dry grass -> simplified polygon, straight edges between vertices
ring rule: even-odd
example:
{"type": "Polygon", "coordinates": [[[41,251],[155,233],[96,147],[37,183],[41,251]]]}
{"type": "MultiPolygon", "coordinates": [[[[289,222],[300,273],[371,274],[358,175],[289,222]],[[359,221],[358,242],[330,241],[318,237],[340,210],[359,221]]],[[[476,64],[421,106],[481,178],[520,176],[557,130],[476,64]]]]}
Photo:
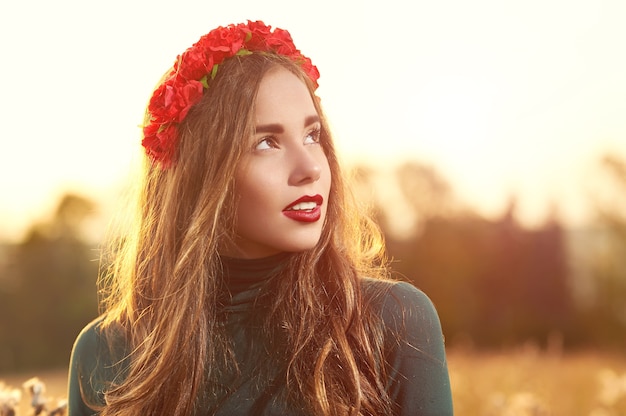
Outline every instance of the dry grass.
{"type": "MultiPolygon", "coordinates": [[[[22,389],[22,385],[28,380],[34,377],[38,378],[44,382],[46,388],[45,397],[50,399],[53,405],[56,404],[56,400],[67,398],[67,369],[61,369],[59,370],[37,371],[6,375],[0,374],[0,383],[4,382],[6,386],[22,389]]],[[[33,414],[30,405],[30,396],[26,391],[22,390],[22,399],[16,416],[24,416],[33,414]]]]}
{"type": "MultiPolygon", "coordinates": [[[[561,354],[557,352],[547,353],[532,347],[526,347],[515,350],[499,353],[485,353],[462,350],[449,350],[448,357],[456,416],[611,416],[626,415],[626,356],[592,352],[561,354]]],[[[13,375],[0,375],[0,380],[13,387],[21,387],[22,383],[33,376],[37,376],[46,383],[48,398],[66,397],[66,369],[57,371],[35,372],[13,375]]],[[[28,396],[24,393],[20,415],[29,415],[28,396]]]]}
{"type": "Polygon", "coordinates": [[[489,416],[493,415],[520,416],[609,416],[626,415],[626,350],[623,356],[592,352],[562,354],[542,352],[531,346],[501,353],[484,353],[455,350],[448,351],[449,367],[456,415],[466,415],[489,416]]]}

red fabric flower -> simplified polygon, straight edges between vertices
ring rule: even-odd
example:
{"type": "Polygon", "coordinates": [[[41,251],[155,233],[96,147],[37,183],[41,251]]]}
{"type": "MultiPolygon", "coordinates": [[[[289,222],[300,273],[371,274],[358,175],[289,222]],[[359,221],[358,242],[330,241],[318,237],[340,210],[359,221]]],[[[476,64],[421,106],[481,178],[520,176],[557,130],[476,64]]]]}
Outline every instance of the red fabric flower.
{"type": "Polygon", "coordinates": [[[178,134],[176,126],[172,124],[164,125],[160,125],[153,123],[145,126],[143,130],[144,136],[142,143],[149,157],[156,161],[159,161],[165,169],[170,166],[174,159],[178,134]]]}
{"type": "Polygon", "coordinates": [[[198,102],[202,98],[203,90],[202,82],[191,80],[178,88],[174,85],[168,85],[165,90],[164,97],[164,106],[167,111],[167,116],[175,122],[179,123],[183,121],[191,107],[198,102]]]}
{"type": "Polygon", "coordinates": [[[201,100],[206,84],[206,80],[224,60],[244,51],[252,52],[261,51],[275,53],[289,57],[300,65],[317,87],[319,72],[310,59],[306,57],[296,48],[288,31],[278,28],[274,29],[260,21],[244,23],[217,28],[200,38],[194,45],[178,56],[170,73],[154,92],[148,106],[148,120],[144,127],[142,144],[150,158],[165,168],[170,166],[174,161],[178,142],[178,124],[183,121],[192,107],[201,100]]]}

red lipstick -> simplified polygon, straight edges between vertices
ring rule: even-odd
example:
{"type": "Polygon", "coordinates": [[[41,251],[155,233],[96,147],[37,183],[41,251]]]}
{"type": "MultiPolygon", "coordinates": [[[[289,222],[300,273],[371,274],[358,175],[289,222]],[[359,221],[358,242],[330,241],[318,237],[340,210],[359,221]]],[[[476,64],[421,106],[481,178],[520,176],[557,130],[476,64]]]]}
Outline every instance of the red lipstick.
{"type": "Polygon", "coordinates": [[[315,222],[319,220],[321,216],[321,208],[323,201],[323,197],[319,194],[317,195],[309,196],[307,195],[300,198],[293,202],[283,209],[283,214],[289,218],[301,222],[315,222]]]}

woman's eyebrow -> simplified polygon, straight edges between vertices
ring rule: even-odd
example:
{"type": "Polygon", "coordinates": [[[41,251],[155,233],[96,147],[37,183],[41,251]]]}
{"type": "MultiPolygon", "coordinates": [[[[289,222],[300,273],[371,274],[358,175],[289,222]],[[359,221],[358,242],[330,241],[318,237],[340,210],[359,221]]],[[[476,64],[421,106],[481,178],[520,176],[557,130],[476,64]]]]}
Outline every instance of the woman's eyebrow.
{"type": "MultiPolygon", "coordinates": [[[[255,127],[255,134],[268,134],[266,133],[275,134],[280,134],[284,132],[284,128],[282,124],[276,123],[267,124],[259,125],[255,127]]],[[[304,121],[304,128],[312,124],[316,123],[320,121],[319,115],[312,115],[306,117],[304,121]]]]}
{"type": "Polygon", "coordinates": [[[275,134],[279,134],[284,132],[284,129],[282,125],[277,123],[275,123],[271,124],[259,125],[255,127],[255,133],[258,134],[264,134],[268,133],[275,134]]]}
{"type": "Polygon", "coordinates": [[[321,122],[320,121],[320,119],[318,115],[317,114],[306,117],[305,120],[304,127],[306,127],[312,124],[321,122]]]}

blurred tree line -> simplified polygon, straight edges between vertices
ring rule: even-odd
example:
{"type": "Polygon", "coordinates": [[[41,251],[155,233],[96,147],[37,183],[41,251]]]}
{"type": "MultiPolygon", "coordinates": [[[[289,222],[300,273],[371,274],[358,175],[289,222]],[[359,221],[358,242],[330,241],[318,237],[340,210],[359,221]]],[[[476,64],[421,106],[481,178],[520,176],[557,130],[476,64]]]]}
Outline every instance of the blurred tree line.
{"type": "Polygon", "coordinates": [[[526,228],[516,221],[514,199],[499,219],[483,218],[456,200],[450,184],[432,167],[410,161],[395,168],[384,182],[379,180],[380,172],[364,166],[355,169],[356,188],[361,197],[372,201],[373,209],[385,234],[392,268],[401,279],[410,281],[427,293],[438,309],[448,345],[461,345],[482,348],[500,348],[530,341],[544,347],[553,348],[599,347],[623,350],[626,340],[626,162],[614,156],[607,156],[603,161],[604,171],[609,177],[601,180],[613,182],[609,188],[610,201],[596,207],[597,218],[589,228],[578,230],[567,229],[561,225],[555,212],[540,227],[526,228]],[[396,190],[389,190],[394,182],[396,190]]]}
{"type": "MultiPolygon", "coordinates": [[[[355,169],[355,189],[360,198],[370,201],[385,234],[393,269],[402,279],[410,281],[429,295],[438,309],[448,345],[470,345],[477,348],[499,348],[529,341],[568,348],[585,346],[622,348],[626,341],[626,162],[616,157],[607,157],[603,161],[614,199],[597,206],[597,219],[590,229],[572,231],[564,228],[555,214],[543,226],[529,229],[516,222],[514,199],[500,218],[482,218],[457,200],[449,183],[434,168],[415,162],[405,163],[384,174],[363,164],[355,169]]],[[[96,208],[95,203],[79,195],[68,194],[62,197],[50,219],[33,225],[20,244],[0,246],[0,372],[66,366],[73,341],[82,327],[97,316],[97,277],[99,266],[99,242],[90,241],[84,233],[96,208]]]]}
{"type": "Polygon", "coordinates": [[[97,244],[90,244],[85,241],[83,227],[95,208],[93,202],[81,196],[69,194],[62,198],[51,219],[32,225],[23,241],[19,245],[5,246],[0,255],[0,372],[66,366],[74,339],[82,327],[97,316],[97,297],[95,284],[98,271],[98,257],[97,244]]]}

